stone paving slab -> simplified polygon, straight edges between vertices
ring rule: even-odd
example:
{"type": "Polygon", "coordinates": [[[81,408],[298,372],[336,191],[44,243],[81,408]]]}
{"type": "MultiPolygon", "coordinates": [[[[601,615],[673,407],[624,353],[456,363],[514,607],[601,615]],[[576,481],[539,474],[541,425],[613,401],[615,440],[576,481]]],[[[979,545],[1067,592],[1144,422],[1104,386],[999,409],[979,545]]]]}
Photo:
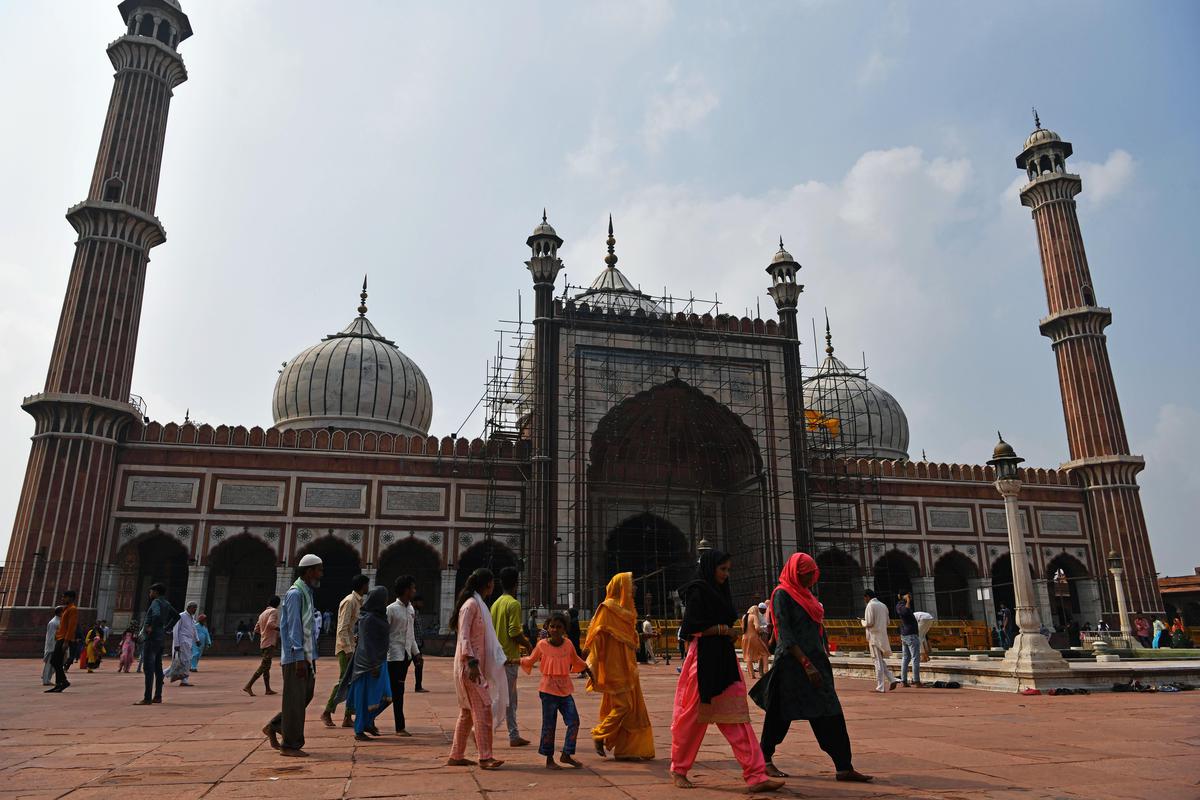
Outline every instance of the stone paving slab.
{"type": "MultiPolygon", "coordinates": [[[[168,687],[162,706],[134,707],[142,691],[142,676],[115,674],[109,661],[94,675],[72,673],[73,686],[61,696],[40,693],[40,661],[0,660],[0,800],[121,799],[131,788],[174,800],[222,798],[310,800],[393,798],[443,800],[676,800],[702,800],[744,793],[740,768],[714,726],[705,739],[692,777],[700,788],[680,791],[669,784],[670,719],[676,672],[666,665],[644,666],[642,676],[659,758],[643,764],[598,759],[587,745],[586,728],[595,722],[599,700],[580,689],[576,696],[585,730],[579,754],[585,770],[546,771],[534,748],[510,749],[501,733],[496,754],[508,762],[497,772],[443,766],[457,712],[447,659],[429,659],[425,675],[431,693],[405,695],[410,739],[390,736],[368,743],[355,743],[350,730],[321,726],[317,715],[337,675],[322,661],[306,731],[309,760],[281,759],[266,743],[260,728],[279,707],[278,697],[247,697],[238,690],[258,662],[254,658],[206,659],[190,690],[168,687]]],[[[992,799],[996,798],[1200,798],[1200,692],[1049,697],[954,690],[898,690],[881,696],[865,681],[838,679],[858,768],[878,776],[873,785],[836,784],[828,758],[816,746],[806,724],[796,723],[776,759],[792,775],[782,797],[992,799]]],[[[526,737],[535,739],[540,720],[535,678],[523,678],[519,719],[526,737]]],[[[393,730],[390,711],[378,720],[385,735],[393,730]]]]}

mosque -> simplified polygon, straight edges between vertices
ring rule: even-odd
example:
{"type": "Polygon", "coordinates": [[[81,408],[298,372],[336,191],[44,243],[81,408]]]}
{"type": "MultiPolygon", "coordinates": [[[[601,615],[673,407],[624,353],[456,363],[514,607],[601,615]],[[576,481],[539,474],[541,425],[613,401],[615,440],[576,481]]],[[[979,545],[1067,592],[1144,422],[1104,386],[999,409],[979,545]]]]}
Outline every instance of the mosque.
{"type": "MultiPolygon", "coordinates": [[[[533,281],[534,319],[515,334],[517,357],[497,367],[489,392],[486,436],[472,440],[428,435],[435,394],[420,367],[369,318],[367,283],[347,323],[287,360],[274,388],[272,428],[151,421],[131,385],[149,251],[166,240],[155,206],[170,101],[188,75],[177,48],[193,31],[177,0],[122,0],[123,34],[107,47],[116,75],[88,197],[66,213],[78,239],[44,390],[22,401],[36,425],[0,592],[0,647],[11,653],[40,650],[45,622],[63,589],[77,589],[83,618],[106,617],[118,631],[139,614],[150,582],[166,582],[175,606],[197,600],[218,635],[230,633],[289,585],[299,556],[316,552],[327,566],[316,606],[331,610],[359,571],[386,585],[402,572],[416,575],[428,624],[445,627],[456,587],[478,566],[520,566],[531,607],[593,607],[609,574],[627,568],[637,575],[640,607],[657,616],[673,616],[673,590],[704,547],[722,547],[739,557],[740,596],[761,597],[787,555],[799,547],[814,553],[822,567],[821,596],[832,618],[856,616],[862,588],[872,586],[886,598],[911,589],[918,605],[948,619],[991,619],[1000,603],[1013,605],[1006,522],[992,467],[913,461],[904,409],[892,395],[838,358],[828,323],[822,362],[804,366],[797,327],[801,266],[783,246],[763,263],[777,317],[764,321],[640,292],[620,269],[611,219],[606,254],[590,286],[558,290],[562,239],[544,215],[528,237],[527,278],[514,263],[512,279],[533,281]]],[[[1028,179],[1020,195],[1036,226],[1049,311],[1039,324],[1056,357],[1070,453],[1058,468],[1023,468],[1019,509],[1043,620],[1096,620],[1116,607],[1104,561],[1113,550],[1123,560],[1134,610],[1162,611],[1136,477],[1144,460],[1130,453],[1105,342],[1111,309],[1098,305],[1073,201],[1083,184],[1067,167],[1073,146],[1038,122],[1015,160],[1028,179]]]]}

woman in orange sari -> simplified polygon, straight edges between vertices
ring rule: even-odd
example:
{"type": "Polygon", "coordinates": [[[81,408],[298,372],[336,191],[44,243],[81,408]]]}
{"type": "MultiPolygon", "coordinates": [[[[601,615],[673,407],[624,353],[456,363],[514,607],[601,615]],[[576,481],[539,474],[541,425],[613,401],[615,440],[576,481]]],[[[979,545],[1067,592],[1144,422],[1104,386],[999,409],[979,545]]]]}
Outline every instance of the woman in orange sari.
{"type": "Polygon", "coordinates": [[[607,597],[597,609],[588,627],[584,647],[588,654],[588,664],[592,674],[587,684],[587,691],[602,693],[599,722],[591,732],[597,754],[606,758],[606,750],[612,750],[616,760],[649,760],[655,757],[653,733],[640,684],[636,653],[639,644],[632,572],[623,572],[614,576],[607,585],[607,597]]]}

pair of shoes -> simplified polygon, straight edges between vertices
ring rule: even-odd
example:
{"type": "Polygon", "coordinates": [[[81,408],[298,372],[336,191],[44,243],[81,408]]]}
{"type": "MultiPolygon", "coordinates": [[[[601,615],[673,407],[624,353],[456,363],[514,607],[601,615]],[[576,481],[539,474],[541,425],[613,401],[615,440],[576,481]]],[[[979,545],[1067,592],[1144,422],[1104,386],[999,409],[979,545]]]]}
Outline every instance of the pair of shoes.
{"type": "Polygon", "coordinates": [[[1035,688],[1025,688],[1018,693],[1024,696],[1037,696],[1042,694],[1042,692],[1035,688]]]}

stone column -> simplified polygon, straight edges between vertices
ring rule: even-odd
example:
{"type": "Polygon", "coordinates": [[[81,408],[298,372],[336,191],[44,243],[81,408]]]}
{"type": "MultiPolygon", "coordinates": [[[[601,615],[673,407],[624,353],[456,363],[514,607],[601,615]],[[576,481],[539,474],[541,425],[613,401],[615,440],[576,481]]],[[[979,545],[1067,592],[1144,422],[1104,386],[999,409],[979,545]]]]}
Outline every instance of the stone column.
{"type": "MultiPolygon", "coordinates": [[[[103,567],[100,572],[97,603],[97,619],[104,619],[112,623],[115,600],[115,593],[118,569],[115,565],[110,564],[103,567]]],[[[116,630],[116,626],[112,625],[113,629],[116,630]]]]}
{"type": "Polygon", "coordinates": [[[1093,578],[1076,580],[1076,590],[1078,594],[1082,620],[1094,625],[1102,617],[1102,606],[1100,598],[1100,591],[1097,579],[1093,578]]]}
{"type": "Polygon", "coordinates": [[[969,597],[973,619],[983,620],[989,629],[995,624],[995,616],[992,600],[980,600],[980,591],[984,589],[990,594],[991,583],[989,578],[970,578],[968,581],[969,597]]]}
{"type": "Polygon", "coordinates": [[[448,634],[450,617],[454,609],[455,589],[457,574],[457,570],[453,568],[442,569],[441,578],[441,585],[439,631],[444,634],[448,634]]]}
{"type": "Polygon", "coordinates": [[[1053,629],[1052,621],[1054,617],[1052,609],[1048,582],[1044,580],[1036,580],[1034,584],[1037,605],[1041,620],[1045,623],[1048,628],[1053,629]]]}
{"type": "Polygon", "coordinates": [[[1029,674],[1041,671],[1069,670],[1069,666],[1058,651],[1054,650],[1040,631],[1041,624],[1021,526],[1018,499],[1021,483],[1018,478],[1001,478],[994,483],[1004,499],[1008,532],[1011,569],[1013,578],[1015,615],[1019,631],[1012,646],[1006,653],[1005,660],[1014,670],[1029,674]]]}
{"type": "Polygon", "coordinates": [[[1119,619],[1119,626],[1122,637],[1125,641],[1125,646],[1132,647],[1136,641],[1133,636],[1132,624],[1128,610],[1124,581],[1124,570],[1119,567],[1109,569],[1113,577],[1119,619]]]}
{"type": "Polygon", "coordinates": [[[275,593],[282,599],[295,580],[295,568],[285,565],[281,565],[276,567],[276,578],[275,593]]]}
{"type": "Polygon", "coordinates": [[[919,577],[912,580],[915,610],[923,611],[937,617],[937,603],[933,577],[919,577]]]}
{"type": "Polygon", "coordinates": [[[191,565],[188,569],[188,579],[185,597],[185,608],[189,603],[194,602],[199,606],[204,606],[209,568],[205,565],[191,565]]]}

